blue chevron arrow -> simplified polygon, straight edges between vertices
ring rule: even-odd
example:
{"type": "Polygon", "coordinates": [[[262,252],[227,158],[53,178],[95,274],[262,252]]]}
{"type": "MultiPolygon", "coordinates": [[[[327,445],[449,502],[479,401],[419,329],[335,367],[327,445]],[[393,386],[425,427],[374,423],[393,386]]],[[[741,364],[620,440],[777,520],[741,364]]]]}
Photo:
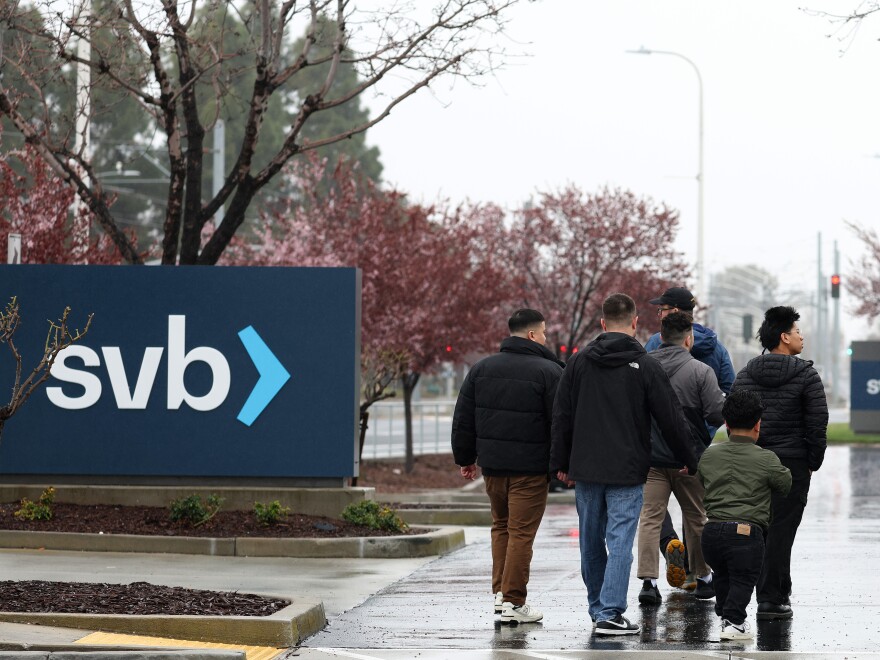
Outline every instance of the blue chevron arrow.
{"type": "Polygon", "coordinates": [[[290,377],[289,373],[265,343],[251,325],[237,333],[260,375],[259,379],[236,419],[250,427],[257,418],[281,389],[290,377]]]}

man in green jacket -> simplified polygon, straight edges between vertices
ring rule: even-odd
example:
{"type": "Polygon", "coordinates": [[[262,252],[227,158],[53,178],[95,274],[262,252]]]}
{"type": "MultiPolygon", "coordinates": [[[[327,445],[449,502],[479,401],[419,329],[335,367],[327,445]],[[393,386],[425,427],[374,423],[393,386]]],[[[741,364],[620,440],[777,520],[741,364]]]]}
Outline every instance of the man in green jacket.
{"type": "Polygon", "coordinates": [[[764,536],[771,520],[771,491],[787,496],[792,484],[791,473],[773,452],[759,447],[755,444],[760,433],[762,406],[759,395],[745,389],[729,394],[721,412],[727,426],[729,440],[708,447],[700,460],[697,476],[706,490],[703,502],[708,520],[703,530],[702,547],[705,560],[713,568],[716,598],[715,611],[721,618],[721,640],[747,639],[753,636],[746,621],[746,611],[761,571],[764,552],[764,536]]]}

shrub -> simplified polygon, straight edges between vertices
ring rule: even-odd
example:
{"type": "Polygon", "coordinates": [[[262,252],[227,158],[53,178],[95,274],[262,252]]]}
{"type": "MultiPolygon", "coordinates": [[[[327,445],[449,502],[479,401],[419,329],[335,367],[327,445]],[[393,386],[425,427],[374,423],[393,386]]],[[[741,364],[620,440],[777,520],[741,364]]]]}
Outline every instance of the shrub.
{"type": "Polygon", "coordinates": [[[51,519],[53,514],[51,506],[54,501],[55,488],[50,487],[42,492],[37,502],[33,502],[26,498],[21,498],[19,510],[15,511],[13,515],[18,518],[31,521],[38,520],[47,520],[51,519]]]}
{"type": "Polygon", "coordinates": [[[366,526],[371,528],[397,532],[405,531],[408,526],[393,510],[386,506],[381,506],[373,500],[364,500],[357,503],[353,503],[347,506],[342,513],[342,519],[352,523],[366,526]]]}
{"type": "Polygon", "coordinates": [[[260,502],[255,502],[253,512],[259,524],[269,526],[276,524],[282,517],[286,517],[290,512],[290,507],[282,507],[279,501],[276,500],[268,504],[264,504],[260,502]]]}
{"type": "Polygon", "coordinates": [[[223,499],[215,494],[211,494],[203,501],[199,495],[194,494],[187,497],[173,500],[170,505],[170,517],[172,521],[183,521],[194,527],[201,526],[215,516],[220,509],[223,499]]]}

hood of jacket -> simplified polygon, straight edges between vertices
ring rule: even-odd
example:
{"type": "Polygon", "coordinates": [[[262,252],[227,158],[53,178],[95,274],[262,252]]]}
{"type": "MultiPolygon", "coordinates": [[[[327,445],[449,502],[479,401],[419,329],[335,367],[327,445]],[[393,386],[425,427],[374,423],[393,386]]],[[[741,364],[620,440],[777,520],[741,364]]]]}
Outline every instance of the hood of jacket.
{"type": "Polygon", "coordinates": [[[646,351],[636,339],[624,333],[616,332],[607,332],[599,335],[596,339],[589,343],[584,352],[587,358],[604,367],[615,368],[634,361],[645,355],[646,351]]]}
{"type": "Polygon", "coordinates": [[[749,375],[758,385],[768,388],[774,388],[784,385],[813,365],[812,361],[802,359],[795,356],[770,353],[753,358],[746,366],[746,371],[749,375]]]}
{"type": "Polygon", "coordinates": [[[670,379],[682,367],[687,364],[690,360],[694,359],[689,351],[685,347],[677,345],[669,345],[665,344],[650,354],[653,358],[659,362],[670,379]]]}
{"type": "Polygon", "coordinates": [[[500,352],[508,352],[522,354],[531,354],[539,356],[552,361],[557,364],[563,367],[565,366],[549,349],[535,341],[517,336],[509,336],[502,340],[500,347],[500,352]]]}
{"type": "Polygon", "coordinates": [[[703,326],[695,322],[693,326],[694,340],[694,344],[691,350],[693,357],[701,361],[707,361],[704,359],[713,354],[718,343],[717,334],[711,329],[703,326]]]}

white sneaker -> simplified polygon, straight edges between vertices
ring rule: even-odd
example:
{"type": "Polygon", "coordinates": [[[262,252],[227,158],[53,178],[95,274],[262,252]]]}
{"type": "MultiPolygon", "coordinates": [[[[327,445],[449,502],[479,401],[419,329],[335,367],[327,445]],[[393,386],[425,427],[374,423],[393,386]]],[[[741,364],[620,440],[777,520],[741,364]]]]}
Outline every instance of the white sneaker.
{"type": "Polygon", "coordinates": [[[539,621],[543,618],[543,613],[527,604],[520,606],[515,606],[509,602],[503,602],[501,617],[502,622],[517,623],[533,623],[539,621]]]}
{"type": "Polygon", "coordinates": [[[502,611],[503,599],[503,593],[500,591],[495,594],[494,601],[494,613],[499,615],[502,611]]]}
{"type": "Polygon", "coordinates": [[[752,639],[754,636],[747,621],[744,621],[741,625],[734,624],[726,619],[722,619],[721,627],[720,640],[727,640],[752,639]]]}

